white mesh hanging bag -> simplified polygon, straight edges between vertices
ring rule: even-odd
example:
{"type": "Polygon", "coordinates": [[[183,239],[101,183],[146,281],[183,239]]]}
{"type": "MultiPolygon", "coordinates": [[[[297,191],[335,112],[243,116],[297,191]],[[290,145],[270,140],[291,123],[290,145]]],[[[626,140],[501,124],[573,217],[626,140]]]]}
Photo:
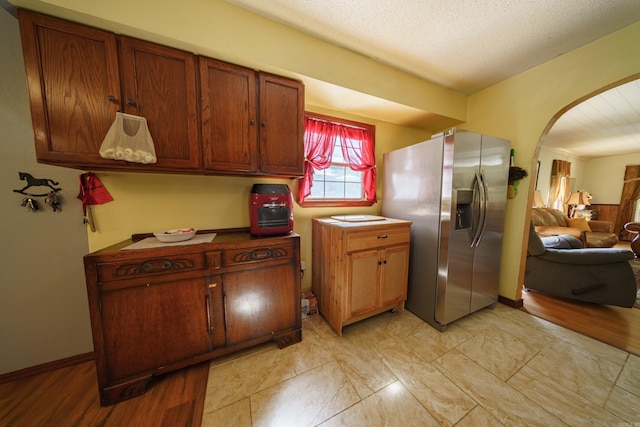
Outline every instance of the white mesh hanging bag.
{"type": "Polygon", "coordinates": [[[148,129],[146,118],[119,112],[116,112],[116,118],[106,134],[99,151],[100,156],[104,158],[147,164],[154,163],[157,161],[153,140],[148,129]]]}

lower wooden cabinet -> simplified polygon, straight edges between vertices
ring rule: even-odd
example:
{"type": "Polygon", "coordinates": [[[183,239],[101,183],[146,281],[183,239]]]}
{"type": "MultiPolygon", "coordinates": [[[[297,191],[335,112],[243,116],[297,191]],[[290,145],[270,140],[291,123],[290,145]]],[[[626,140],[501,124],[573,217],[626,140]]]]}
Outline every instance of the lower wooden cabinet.
{"type": "Polygon", "coordinates": [[[407,289],[411,222],[392,219],[358,222],[341,221],[331,218],[314,218],[312,225],[312,289],[318,301],[318,306],[321,313],[340,336],[344,326],[390,309],[403,309],[407,294],[407,289]]]}
{"type": "Polygon", "coordinates": [[[299,236],[293,233],[286,236],[257,238],[244,231],[219,231],[212,243],[133,250],[121,250],[133,242],[129,240],[87,255],[84,259],[101,403],[106,406],[144,393],[150,380],[157,375],[217,357],[267,341],[276,341],[281,348],[301,340],[300,274],[299,236]]]}

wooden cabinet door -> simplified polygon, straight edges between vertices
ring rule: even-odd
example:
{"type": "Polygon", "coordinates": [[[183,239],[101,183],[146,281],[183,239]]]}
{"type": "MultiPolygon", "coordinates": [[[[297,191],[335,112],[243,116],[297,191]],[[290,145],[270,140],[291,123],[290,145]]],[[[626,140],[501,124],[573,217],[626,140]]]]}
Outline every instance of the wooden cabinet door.
{"type": "Polygon", "coordinates": [[[201,153],[199,137],[195,61],[195,56],[190,53],[126,37],[121,37],[121,71],[123,90],[121,104],[125,113],[146,117],[150,133],[153,139],[158,160],[156,164],[143,166],[147,168],[163,168],[177,170],[193,170],[201,167],[201,153]]]}
{"type": "Polygon", "coordinates": [[[170,363],[207,353],[211,348],[207,310],[207,281],[204,277],[180,280],[170,280],[133,287],[121,288],[104,292],[100,296],[100,311],[105,362],[110,381],[157,369],[170,363]]]}
{"type": "Polygon", "coordinates": [[[296,316],[301,316],[299,308],[299,291],[296,278],[298,272],[296,267],[290,261],[285,264],[273,265],[225,274],[223,278],[225,300],[227,345],[231,346],[253,339],[272,335],[290,329],[298,323],[296,316]]]}
{"type": "Polygon", "coordinates": [[[406,300],[408,273],[408,252],[409,250],[407,246],[399,246],[386,249],[384,255],[381,286],[381,306],[382,306],[406,300]]]}
{"type": "Polygon", "coordinates": [[[258,173],[258,166],[256,73],[252,70],[223,62],[201,57],[199,58],[200,68],[202,138],[203,144],[205,170],[238,173],[258,173]]]}
{"type": "Polygon", "coordinates": [[[362,315],[374,310],[378,307],[379,297],[378,299],[379,265],[380,256],[378,250],[355,252],[349,256],[349,273],[350,281],[349,294],[347,298],[350,307],[347,307],[344,320],[362,315]]]}
{"type": "Polygon", "coordinates": [[[104,137],[114,120],[118,105],[109,99],[119,99],[120,89],[117,65],[117,48],[115,35],[96,29],[19,9],[20,28],[35,138],[36,155],[39,162],[66,165],[110,164],[111,160],[100,158],[99,149],[104,137]]]}
{"type": "Polygon", "coordinates": [[[260,158],[260,168],[261,172],[268,175],[293,176],[302,176],[303,172],[304,150],[304,85],[296,81],[264,73],[259,73],[259,115],[260,125],[259,136],[260,158]]]}

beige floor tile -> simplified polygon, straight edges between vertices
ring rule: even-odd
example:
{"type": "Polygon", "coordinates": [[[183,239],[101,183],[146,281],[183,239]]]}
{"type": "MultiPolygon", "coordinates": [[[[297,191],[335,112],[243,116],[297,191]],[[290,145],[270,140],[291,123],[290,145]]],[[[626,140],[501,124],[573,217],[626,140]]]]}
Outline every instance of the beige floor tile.
{"type": "Polygon", "coordinates": [[[251,395],[251,408],[253,427],[263,426],[294,427],[314,426],[319,424],[358,402],[361,399],[336,361],[327,364],[306,372],[291,379],[251,395]]]}
{"type": "Polygon", "coordinates": [[[528,398],[474,362],[459,351],[454,349],[432,363],[443,372],[446,376],[460,387],[493,416],[505,425],[548,426],[564,426],[561,421],[528,398]]]}
{"type": "Polygon", "coordinates": [[[395,382],[342,412],[321,425],[323,427],[350,427],[355,426],[378,427],[403,426],[439,426],[436,420],[417,401],[400,382],[395,382]]]}
{"type": "Polygon", "coordinates": [[[476,406],[476,402],[434,367],[400,339],[392,337],[378,343],[378,349],[382,354],[384,362],[402,382],[413,395],[433,416],[442,426],[452,426],[476,406]]]}
{"type": "Polygon", "coordinates": [[[321,329],[304,329],[302,341],[293,345],[287,347],[281,350],[292,353],[292,357],[294,361],[294,368],[297,375],[325,364],[333,360],[333,355],[326,345],[326,340],[321,329]]]}
{"type": "Polygon", "coordinates": [[[622,370],[622,366],[607,359],[591,353],[583,349],[559,340],[553,344],[546,347],[527,364],[539,373],[553,379],[556,382],[575,392],[599,406],[603,406],[618,376],[622,370]]]}
{"type": "Polygon", "coordinates": [[[524,367],[507,382],[516,389],[569,425],[574,426],[612,426],[624,424],[623,420],[615,415],[547,377],[542,375],[530,368],[524,367]]]}
{"type": "Polygon", "coordinates": [[[505,425],[499,422],[499,421],[483,408],[479,406],[477,406],[455,426],[457,427],[496,427],[503,426],[505,425]]]}
{"type": "Polygon", "coordinates": [[[362,327],[359,331],[351,330],[343,334],[343,336],[333,341],[331,349],[334,359],[338,362],[360,396],[364,398],[396,381],[397,377],[386,367],[376,350],[374,345],[375,341],[369,336],[368,329],[362,327]]]}
{"type": "Polygon", "coordinates": [[[263,426],[361,426],[410,427],[417,425],[434,425],[464,427],[489,426],[619,425],[640,424],[640,357],[629,354],[502,304],[494,309],[485,309],[450,324],[445,332],[440,332],[407,310],[399,312],[387,312],[345,327],[343,336],[338,336],[320,314],[303,319],[303,341],[280,350],[274,343],[268,343],[211,362],[202,426],[248,427],[263,426]]]}
{"type": "Polygon", "coordinates": [[[470,339],[461,344],[456,348],[468,357],[504,381],[508,379],[537,354],[539,348],[509,334],[494,326],[490,326],[489,328],[482,331],[470,339]]]}
{"type": "Polygon", "coordinates": [[[454,324],[450,325],[445,332],[441,332],[426,323],[422,327],[416,329],[414,333],[404,338],[404,341],[416,351],[424,359],[430,361],[434,360],[474,336],[464,329],[454,324]]]}
{"type": "Polygon", "coordinates": [[[613,414],[636,426],[640,425],[640,397],[625,390],[618,387],[614,387],[605,406],[605,408],[613,414]]]}
{"type": "Polygon", "coordinates": [[[278,349],[275,345],[262,352],[252,354],[236,359],[224,364],[210,367],[205,404],[205,412],[210,412],[252,395],[257,392],[286,380],[295,376],[293,352],[278,349]]]}
{"type": "MultiPolygon", "coordinates": [[[[629,355],[629,357],[616,384],[621,388],[639,397],[640,397],[640,357],[633,355],[629,355]]],[[[640,414],[640,407],[638,407],[638,411],[640,414]]]]}
{"type": "Polygon", "coordinates": [[[201,427],[218,427],[222,426],[227,427],[252,427],[250,404],[249,398],[245,398],[225,407],[219,409],[212,412],[204,412],[201,427]]]}

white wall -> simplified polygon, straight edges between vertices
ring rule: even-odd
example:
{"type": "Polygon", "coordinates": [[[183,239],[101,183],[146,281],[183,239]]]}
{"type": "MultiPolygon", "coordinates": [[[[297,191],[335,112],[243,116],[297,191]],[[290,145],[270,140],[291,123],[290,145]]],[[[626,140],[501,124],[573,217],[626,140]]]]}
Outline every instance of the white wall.
{"type": "Polygon", "coordinates": [[[589,159],[585,164],[584,179],[583,177],[584,186],[593,196],[592,203],[597,204],[619,204],[622,192],[625,169],[627,165],[640,165],[640,152],[631,154],[589,159]]]}
{"type": "MultiPolygon", "coordinates": [[[[80,203],[75,197],[79,189],[78,170],[36,164],[30,114],[17,20],[3,9],[0,9],[0,219],[0,374],[16,371],[25,368],[93,351],[82,258],[88,251],[87,234],[83,223],[80,203]],[[40,211],[32,212],[20,206],[23,196],[12,191],[27,185],[17,177],[20,171],[29,173],[37,178],[50,178],[59,182],[62,211],[54,213],[47,204],[40,203],[40,211]]],[[[43,187],[33,187],[39,191],[43,187]]]]}
{"type": "Polygon", "coordinates": [[[575,179],[572,190],[585,189],[593,196],[591,203],[596,204],[619,204],[623,186],[624,173],[627,165],[640,165],[640,152],[631,154],[586,159],[582,159],[546,149],[542,147],[539,155],[540,167],[537,189],[541,191],[542,198],[545,202],[549,191],[551,166],[554,159],[565,160],[571,162],[571,177],[575,179]]]}

